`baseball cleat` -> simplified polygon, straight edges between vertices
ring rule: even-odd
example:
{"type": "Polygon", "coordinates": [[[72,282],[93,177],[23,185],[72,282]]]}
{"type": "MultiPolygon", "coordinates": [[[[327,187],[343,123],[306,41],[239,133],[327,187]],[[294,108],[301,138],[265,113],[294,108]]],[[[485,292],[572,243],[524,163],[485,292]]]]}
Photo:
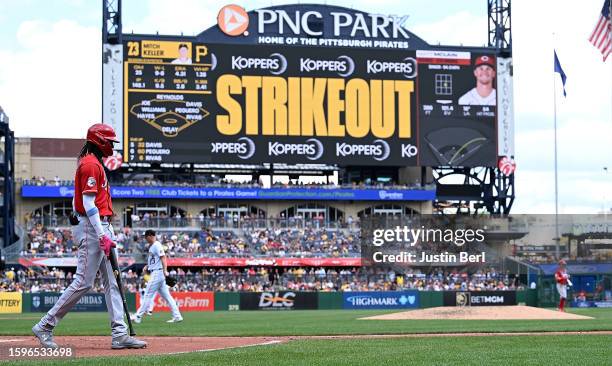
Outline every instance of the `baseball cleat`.
{"type": "Polygon", "coordinates": [[[152,311],[148,311],[147,310],[146,315],[151,316],[153,315],[153,312],[152,311]]]}
{"type": "Polygon", "coordinates": [[[165,322],[170,323],[175,323],[182,322],[183,320],[182,316],[177,318],[173,318],[165,322]]]}
{"type": "Polygon", "coordinates": [[[142,319],[142,318],[136,315],[131,315],[130,317],[133,322],[139,324],[141,323],[142,319]]]}
{"type": "Polygon", "coordinates": [[[37,324],[33,326],[32,330],[33,334],[37,337],[42,347],[48,348],[57,349],[58,345],[54,342],[53,337],[52,331],[47,331],[43,329],[37,324]]]}
{"type": "Polygon", "coordinates": [[[133,337],[127,336],[129,335],[124,335],[124,336],[113,338],[111,348],[114,349],[136,349],[145,348],[148,344],[144,341],[139,340],[133,337]]]}

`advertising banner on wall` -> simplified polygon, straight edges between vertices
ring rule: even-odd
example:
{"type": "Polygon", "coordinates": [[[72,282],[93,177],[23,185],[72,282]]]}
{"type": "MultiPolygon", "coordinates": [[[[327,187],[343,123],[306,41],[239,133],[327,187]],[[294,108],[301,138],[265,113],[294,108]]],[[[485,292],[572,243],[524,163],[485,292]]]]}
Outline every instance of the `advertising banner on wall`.
{"type": "MultiPolygon", "coordinates": [[[[214,311],[214,292],[172,292],[171,294],[178,306],[181,312],[188,311],[214,311]]],[[[153,312],[154,311],[170,312],[171,311],[169,306],[163,298],[158,294],[155,295],[153,312]]],[[[136,294],[136,307],[139,308],[143,300],[141,294],[136,294]]]]}
{"type": "Polygon", "coordinates": [[[516,291],[444,291],[443,298],[444,306],[496,306],[517,305],[516,291]]]}
{"type": "MultiPolygon", "coordinates": [[[[105,299],[103,293],[87,293],[75,304],[71,311],[85,312],[90,311],[94,312],[97,311],[107,311],[105,299]]],[[[43,292],[41,293],[33,293],[31,297],[31,312],[46,312],[52,308],[58,300],[62,293],[47,293],[43,292]]]]}
{"type": "Polygon", "coordinates": [[[399,291],[397,292],[343,292],[343,305],[344,309],[390,309],[413,308],[419,308],[419,291],[399,291]]]}
{"type": "Polygon", "coordinates": [[[313,292],[276,291],[278,292],[246,292],[240,293],[240,310],[273,310],[314,309],[318,309],[318,292],[313,292]]]}
{"type": "Polygon", "coordinates": [[[23,308],[22,297],[22,293],[12,292],[0,292],[0,313],[21,313],[23,308]]]}
{"type": "MultiPolygon", "coordinates": [[[[208,200],[318,200],[341,201],[423,201],[436,199],[436,189],[348,189],[290,188],[221,188],[162,186],[139,187],[133,186],[111,186],[111,194],[114,199],[185,199],[208,200]]],[[[25,185],[21,189],[21,197],[34,198],[71,198],[74,194],[74,186],[47,186],[25,185]]]]}

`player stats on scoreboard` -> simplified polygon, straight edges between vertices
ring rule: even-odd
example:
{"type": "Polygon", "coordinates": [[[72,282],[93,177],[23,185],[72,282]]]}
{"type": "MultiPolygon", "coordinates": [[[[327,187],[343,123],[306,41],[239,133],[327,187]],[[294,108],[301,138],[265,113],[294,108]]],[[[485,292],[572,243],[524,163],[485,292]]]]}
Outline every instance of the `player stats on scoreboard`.
{"type": "Polygon", "coordinates": [[[205,45],[182,41],[146,40],[124,41],[124,147],[124,160],[131,162],[163,162],[169,160],[188,161],[192,159],[194,146],[175,140],[180,133],[192,126],[202,122],[210,113],[206,107],[210,103],[211,93],[208,80],[212,59],[205,45]]]}
{"type": "Polygon", "coordinates": [[[419,77],[419,119],[420,163],[426,166],[495,166],[497,150],[496,117],[497,104],[496,85],[496,59],[494,55],[462,51],[420,50],[416,52],[419,77]]]}

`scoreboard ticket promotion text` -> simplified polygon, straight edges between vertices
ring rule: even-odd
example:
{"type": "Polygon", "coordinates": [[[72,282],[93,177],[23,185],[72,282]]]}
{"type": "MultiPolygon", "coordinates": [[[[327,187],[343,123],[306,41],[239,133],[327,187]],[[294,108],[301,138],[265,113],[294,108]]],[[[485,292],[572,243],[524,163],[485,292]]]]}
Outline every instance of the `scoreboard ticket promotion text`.
{"type": "Polygon", "coordinates": [[[376,16],[343,8],[319,5],[290,5],[245,13],[238,6],[224,7],[218,17],[219,24],[195,37],[164,37],[123,35],[123,157],[126,162],[142,163],[318,163],[348,165],[431,166],[495,166],[497,158],[495,55],[486,49],[435,49],[397,24],[403,18],[376,16]],[[479,86],[478,63],[490,67],[488,97],[479,86]],[[350,39],[363,42],[329,47],[332,39],[350,39]]]}

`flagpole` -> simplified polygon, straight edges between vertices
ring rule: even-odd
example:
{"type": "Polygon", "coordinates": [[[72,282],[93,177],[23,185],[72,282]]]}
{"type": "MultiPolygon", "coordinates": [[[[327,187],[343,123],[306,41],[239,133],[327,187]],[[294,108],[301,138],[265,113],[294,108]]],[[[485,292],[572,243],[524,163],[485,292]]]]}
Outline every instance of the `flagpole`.
{"type": "MultiPolygon", "coordinates": [[[[558,167],[557,144],[557,118],[556,95],[557,91],[556,82],[557,77],[553,71],[553,85],[554,127],[554,173],[555,195],[555,250],[556,259],[559,260],[560,258],[560,238],[559,233],[558,210],[558,167]]],[[[554,43],[554,32],[553,34],[553,45],[554,43]]]]}

